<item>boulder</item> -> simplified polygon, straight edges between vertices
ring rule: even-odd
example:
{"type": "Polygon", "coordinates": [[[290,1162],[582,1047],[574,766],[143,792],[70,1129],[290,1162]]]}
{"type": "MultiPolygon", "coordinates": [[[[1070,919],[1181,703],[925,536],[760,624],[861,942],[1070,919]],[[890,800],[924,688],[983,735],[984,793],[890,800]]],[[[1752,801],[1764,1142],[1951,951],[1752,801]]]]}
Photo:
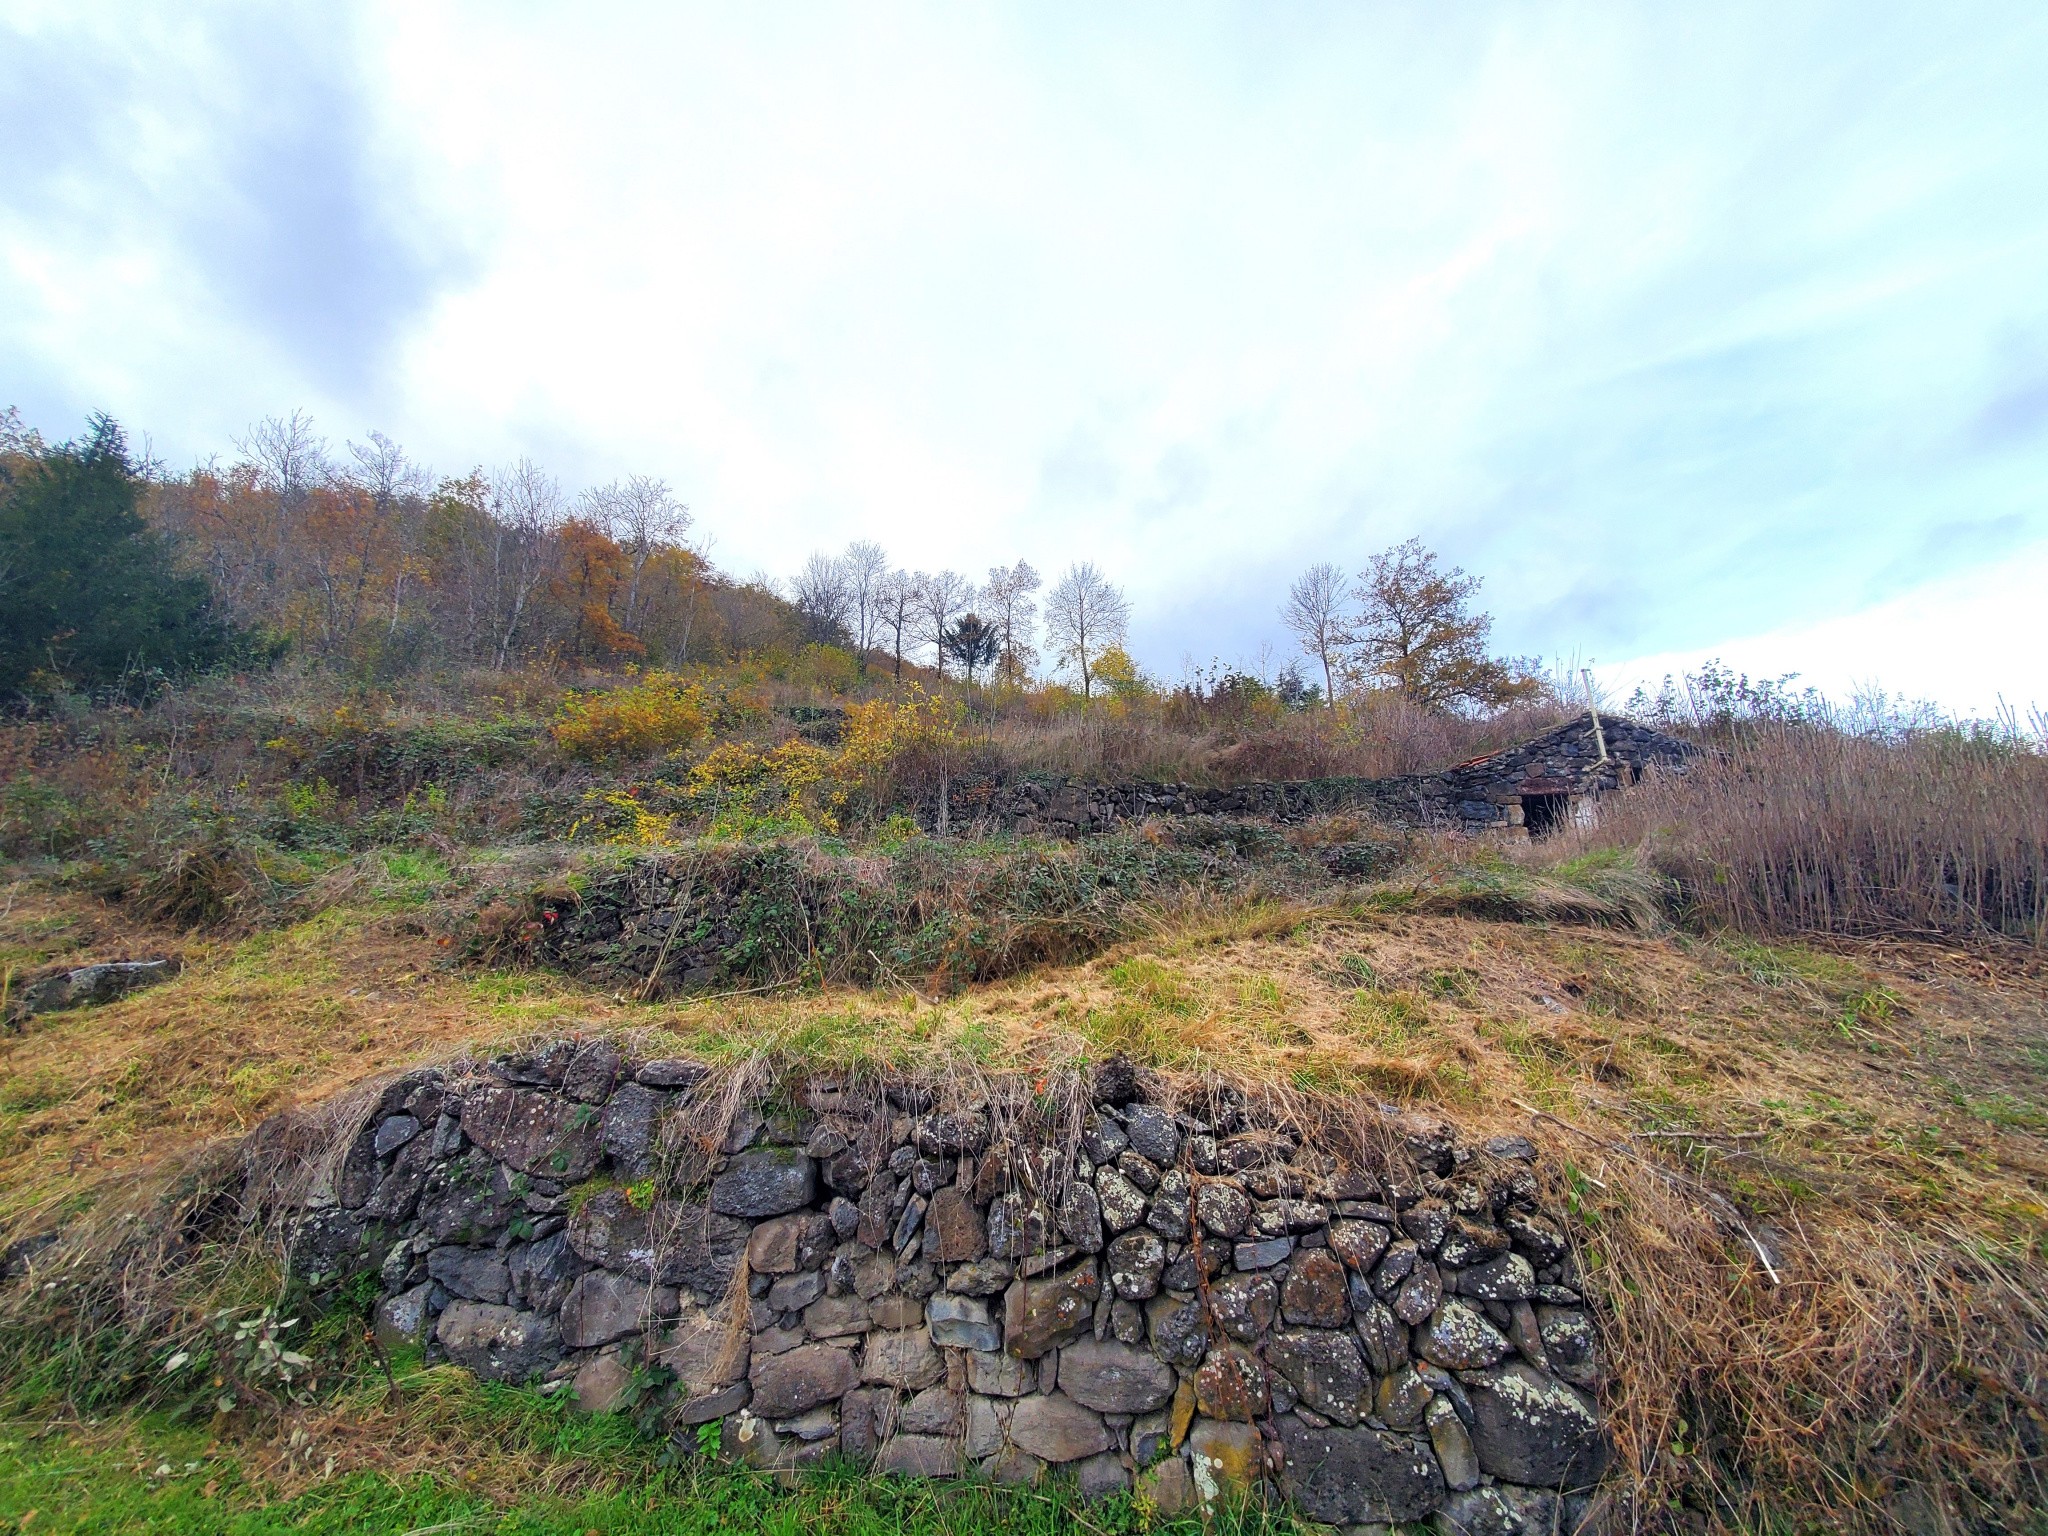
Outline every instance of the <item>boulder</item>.
{"type": "Polygon", "coordinates": [[[421,1130],[420,1121],[412,1115],[400,1113],[387,1117],[376,1125],[371,1147],[376,1157],[385,1157],[395,1152],[419,1134],[421,1130]]]}
{"type": "Polygon", "coordinates": [[[1164,1173],[1148,1205],[1146,1225],[1170,1241],[1181,1242],[1189,1238],[1190,1194],[1187,1176],[1177,1168],[1164,1173]]]}
{"type": "Polygon", "coordinates": [[[935,1240],[936,1250],[929,1255],[935,1262],[946,1264],[979,1260],[989,1252],[986,1220],[973,1204],[968,1191],[957,1185],[949,1185],[932,1196],[926,1219],[935,1240]]]}
{"type": "Polygon", "coordinates": [[[969,1387],[975,1393],[993,1397],[1012,1398],[1025,1395],[1035,1390],[1036,1372],[1031,1366],[1004,1351],[973,1351],[967,1355],[967,1378],[969,1387]]]}
{"type": "Polygon", "coordinates": [[[1403,1322],[1411,1325],[1419,1323],[1433,1312],[1442,1301],[1444,1295],[1440,1272],[1434,1263],[1422,1259],[1396,1291],[1391,1304],[1394,1314],[1403,1322]]]}
{"type": "Polygon", "coordinates": [[[1524,1361],[1515,1360],[1462,1376],[1474,1413],[1471,1436],[1482,1470],[1499,1479],[1542,1487],[1572,1489],[1592,1485],[1607,1465],[1608,1446],[1593,1404],[1583,1393],[1534,1369],[1524,1361]]]}
{"type": "Polygon", "coordinates": [[[1439,1397],[1430,1403],[1425,1413],[1425,1422],[1432,1446],[1447,1486],[1454,1491],[1469,1490],[1479,1484],[1482,1474],[1470,1436],[1454,1406],[1447,1398],[1439,1397]]]}
{"type": "Polygon", "coordinates": [[[895,1427],[898,1434],[951,1435],[961,1431],[965,1405],[963,1394],[942,1385],[935,1385],[920,1391],[900,1408],[895,1427]]]}
{"type": "Polygon", "coordinates": [[[1188,1440],[1190,1476],[1197,1496],[1203,1505],[1238,1502],[1256,1496],[1265,1474],[1265,1446],[1259,1428],[1253,1424],[1204,1418],[1196,1421],[1188,1440]]]}
{"type": "Polygon", "coordinates": [[[777,1420],[793,1417],[819,1405],[837,1399],[857,1385],[859,1378],[850,1349],[833,1344],[813,1343],[755,1360],[749,1374],[752,1392],[751,1409],[756,1414],[777,1420]]]}
{"type": "Polygon", "coordinates": [[[1073,1247],[1082,1252],[1098,1252],[1103,1247],[1103,1222],[1098,1196],[1089,1184],[1077,1181],[1069,1187],[1061,1201],[1056,1214],[1057,1224],[1061,1233],[1073,1247]]]}
{"type": "Polygon", "coordinates": [[[1044,1204],[1019,1191],[1012,1190],[996,1197],[989,1206],[986,1230],[990,1253],[1000,1258],[1021,1259],[1045,1252],[1057,1225],[1051,1212],[1044,1204]]]}
{"type": "Polygon", "coordinates": [[[830,1221],[823,1213],[803,1211],[764,1221],[753,1228],[746,1247],[750,1273],[782,1275],[815,1269],[830,1253],[836,1236],[830,1221]]]}
{"type": "Polygon", "coordinates": [[[920,1327],[891,1332],[875,1332],[868,1336],[861,1376],[862,1383],[886,1385],[913,1391],[932,1385],[945,1375],[945,1365],[928,1329],[920,1327]]]}
{"type": "Polygon", "coordinates": [[[569,1059],[562,1077],[562,1091],[569,1098],[585,1104],[602,1105],[610,1097],[623,1074],[624,1058],[616,1047],[604,1041],[588,1041],[579,1045],[569,1059]]]}
{"type": "Polygon", "coordinates": [[[1360,1402],[1369,1381],[1358,1346],[1348,1333],[1317,1329],[1275,1330],[1268,1336],[1263,1353],[1267,1364],[1290,1384],[1304,1405],[1341,1426],[1354,1425],[1360,1417],[1360,1402]]]}
{"type": "Polygon", "coordinates": [[[1464,1302],[1447,1297],[1431,1315],[1426,1324],[1414,1330],[1414,1352],[1422,1358],[1448,1370],[1467,1370],[1491,1366],[1514,1352],[1509,1340],[1485,1317],[1464,1302]]]}
{"type": "Polygon", "coordinates": [[[807,1337],[812,1339],[843,1338],[864,1334],[872,1324],[869,1305],[856,1294],[843,1295],[827,1295],[811,1303],[804,1311],[804,1327],[807,1337]]]}
{"type": "Polygon", "coordinates": [[[1063,1348],[1059,1357],[1058,1388],[1085,1407],[1112,1414],[1140,1414],[1162,1409],[1172,1398],[1176,1382],[1174,1370],[1149,1352],[1114,1341],[1085,1338],[1063,1348]]]}
{"type": "Polygon", "coordinates": [[[1517,1253],[1504,1253],[1459,1274],[1457,1287],[1460,1294],[1477,1299],[1507,1303],[1531,1299],[1536,1294],[1537,1284],[1534,1271],[1528,1259],[1517,1253]]]}
{"type": "Polygon", "coordinates": [[[1289,1324],[1320,1328],[1340,1328],[1350,1321],[1351,1308],[1342,1263],[1326,1248],[1311,1248],[1299,1251],[1289,1265],[1281,1293],[1281,1313],[1289,1324]]]}
{"type": "Polygon", "coordinates": [[[1293,1239],[1285,1236],[1255,1241],[1239,1242],[1233,1248],[1233,1262],[1238,1271],[1255,1271],[1271,1268],[1285,1261],[1294,1248],[1293,1239]]]}
{"type": "Polygon", "coordinates": [[[1209,1418],[1250,1423],[1264,1417],[1271,1407],[1266,1368],[1251,1354],[1236,1343],[1213,1346],[1193,1378],[1197,1408],[1209,1418]]]}
{"type": "Polygon", "coordinates": [[[1233,1239],[1244,1232],[1251,1216],[1251,1201],[1242,1189],[1230,1184],[1205,1182],[1196,1191],[1193,1198],[1193,1212],[1195,1219],[1209,1236],[1222,1239],[1233,1239]]]}
{"type": "Polygon", "coordinates": [[[574,1103],[556,1095],[487,1081],[464,1093],[460,1114],[461,1128],[469,1138],[503,1164],[529,1175],[571,1182],[587,1178],[603,1157],[598,1113],[588,1105],[574,1103]]]}
{"type": "Polygon", "coordinates": [[[1606,1525],[1579,1526],[1561,1513],[1556,1495],[1541,1489],[1496,1485],[1451,1493],[1435,1518],[1435,1529],[1444,1536],[1550,1536],[1556,1532],[1596,1531],[1608,1529],[1606,1525]]]}
{"type": "Polygon", "coordinates": [[[1087,1260],[1065,1274],[1042,1280],[1015,1280],[1005,1294],[1004,1348],[1017,1359],[1032,1360],[1091,1331],[1096,1304],[1101,1294],[1101,1282],[1094,1260],[1087,1260]]]}
{"type": "Polygon", "coordinates": [[[711,1184],[710,1207],[715,1212],[731,1217],[754,1220],[783,1214],[807,1206],[817,1193],[817,1165],[798,1147],[771,1146],[737,1154],[711,1184]]]}
{"type": "Polygon", "coordinates": [[[560,1230],[532,1242],[515,1244],[507,1251],[508,1301],[520,1307],[544,1313],[557,1313],[573,1282],[589,1265],[571,1247],[566,1230],[560,1230]]]}
{"type": "Polygon", "coordinates": [[[1166,1261],[1165,1244],[1155,1232],[1145,1228],[1138,1228],[1124,1233],[1110,1242],[1105,1257],[1105,1265],[1111,1285],[1118,1296],[1130,1301],[1142,1301],[1157,1293],[1166,1261]]]}
{"type": "Polygon", "coordinates": [[[1579,1308],[1542,1305],[1533,1310],[1544,1355],[1554,1373],[1569,1383],[1588,1388],[1597,1385],[1600,1374],[1596,1340],[1591,1323],[1585,1312],[1579,1308]]]}
{"type": "MultiPolygon", "coordinates": [[[[417,1213],[421,1228],[435,1244],[478,1244],[495,1239],[523,1209],[520,1197],[514,1194],[506,1167],[473,1152],[454,1162],[425,1169],[423,1180],[417,1188],[417,1213]]],[[[400,1166],[408,1163],[416,1151],[428,1145],[423,1137],[400,1152],[387,1185],[397,1178],[400,1166]]],[[[374,1212],[382,1202],[386,1191],[382,1185],[365,1212],[374,1212]]]]}
{"type": "Polygon", "coordinates": [[[583,1362],[572,1379],[572,1389],[579,1411],[591,1414],[610,1412],[618,1406],[631,1384],[632,1372],[616,1352],[604,1351],[583,1362]]]}
{"type": "Polygon", "coordinates": [[[1382,1258],[1391,1240],[1391,1233],[1388,1228],[1370,1221],[1341,1219],[1332,1222],[1328,1230],[1328,1247],[1343,1263],[1361,1274],[1369,1274],[1382,1258]]]}
{"type": "Polygon", "coordinates": [[[1126,1231],[1143,1220],[1146,1208],[1145,1193],[1114,1167],[1100,1167],[1095,1176],[1095,1185],[1102,1221],[1112,1235],[1126,1231]]]}
{"type": "Polygon", "coordinates": [[[538,1314],[489,1303],[461,1300],[451,1303],[441,1315],[435,1335],[451,1360],[485,1381],[521,1383],[553,1366],[561,1357],[561,1337],[554,1321],[538,1314]]]}
{"type": "Polygon", "coordinates": [[[1071,1468],[1077,1491],[1085,1502],[1098,1502],[1127,1492],[1131,1485],[1131,1475],[1120,1456],[1112,1452],[1104,1452],[1080,1461],[1071,1468]]]}
{"type": "Polygon", "coordinates": [[[1178,1156],[1181,1137],[1170,1113],[1156,1106],[1134,1103],[1125,1114],[1124,1129],[1131,1148],[1157,1166],[1164,1168],[1174,1163],[1178,1156]]]}
{"type": "Polygon", "coordinates": [[[1205,1355],[1211,1339],[1207,1314],[1197,1298],[1164,1293],[1145,1304],[1151,1351],[1162,1360],[1181,1369],[1190,1370],[1198,1366],[1205,1355]]]}
{"type": "Polygon", "coordinates": [[[448,1245],[431,1249],[427,1255],[427,1273],[456,1297],[503,1304],[508,1300],[509,1278],[507,1257],[498,1251],[448,1245]]]}
{"type": "Polygon", "coordinates": [[[571,1348],[594,1348],[651,1328],[657,1321],[677,1315],[679,1294],[672,1288],[660,1287],[605,1270],[593,1269],[580,1276],[569,1290],[558,1317],[564,1342],[571,1348]]]}
{"type": "Polygon", "coordinates": [[[374,1312],[373,1331],[377,1341],[388,1353],[422,1344],[427,1335],[431,1318],[430,1301],[434,1288],[432,1282],[423,1282],[407,1291],[381,1299],[374,1312]]]}
{"type": "Polygon", "coordinates": [[[1211,1310],[1222,1331],[1234,1339],[1246,1342],[1254,1341],[1270,1328],[1278,1314],[1280,1289],[1271,1275],[1262,1273],[1230,1275],[1211,1284],[1209,1296],[1211,1310]]]}
{"type": "Polygon", "coordinates": [[[635,1073],[635,1081],[641,1085],[658,1090],[687,1090],[693,1088],[708,1075],[710,1069],[701,1063],[681,1058],[666,1058],[644,1062],[635,1073]]]}
{"type": "Polygon", "coordinates": [[[874,1461],[874,1470],[880,1474],[916,1478],[950,1478],[958,1475],[961,1469],[961,1448],[958,1442],[943,1435],[898,1433],[882,1443],[874,1461]]]}
{"type": "Polygon", "coordinates": [[[1008,1426],[1009,1443],[1047,1463],[1060,1463],[1076,1461],[1113,1449],[1114,1439],[1100,1415],[1060,1392],[1045,1395],[1033,1395],[1017,1400],[1008,1426]]]}
{"type": "Polygon", "coordinates": [[[1445,1483],[1433,1455],[1410,1438],[1370,1428],[1318,1427],[1291,1413],[1276,1421],[1284,1456],[1286,1491],[1300,1510],[1312,1519],[1335,1524],[1416,1521],[1428,1517],[1444,1499],[1445,1483]]]}
{"type": "Polygon", "coordinates": [[[667,1095],[634,1083],[628,1083],[615,1090],[606,1104],[599,1121],[599,1139],[603,1152],[630,1176],[641,1177],[650,1172],[661,1116],[668,1102],[667,1095]]]}

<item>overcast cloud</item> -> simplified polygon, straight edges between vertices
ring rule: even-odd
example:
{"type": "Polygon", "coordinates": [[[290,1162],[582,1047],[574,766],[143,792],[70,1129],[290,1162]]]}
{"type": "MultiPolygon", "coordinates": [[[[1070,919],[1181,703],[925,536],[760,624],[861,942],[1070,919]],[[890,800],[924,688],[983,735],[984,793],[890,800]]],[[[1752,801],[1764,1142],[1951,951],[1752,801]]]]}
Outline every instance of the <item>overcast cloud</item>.
{"type": "Polygon", "coordinates": [[[1975,6],[742,6],[0,7],[0,394],[55,436],[108,408],[175,464],[226,449],[252,418],[304,405],[336,438],[381,428],[448,472],[532,454],[575,483],[651,471],[683,491],[728,568],[790,572],[810,548],[873,536],[911,565],[1096,559],[1131,588],[1140,661],[1173,675],[1184,656],[1255,659],[1294,572],[1419,535],[1480,575],[1506,649],[1597,657],[1616,679],[1712,656],[1841,688],[1871,679],[1968,709],[2048,698],[2048,504],[2048,11],[2033,3],[1975,6]]]}

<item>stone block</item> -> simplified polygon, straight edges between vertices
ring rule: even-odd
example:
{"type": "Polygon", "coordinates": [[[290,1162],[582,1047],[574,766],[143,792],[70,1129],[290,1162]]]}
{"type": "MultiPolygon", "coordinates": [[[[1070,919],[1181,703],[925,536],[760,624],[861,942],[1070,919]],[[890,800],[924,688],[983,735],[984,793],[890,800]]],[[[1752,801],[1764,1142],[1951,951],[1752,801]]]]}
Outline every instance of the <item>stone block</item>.
{"type": "Polygon", "coordinates": [[[536,1314],[489,1303],[461,1300],[452,1303],[442,1312],[435,1335],[451,1360],[486,1381],[521,1383],[553,1366],[562,1357],[561,1338],[554,1320],[536,1314]]]}
{"type": "Polygon", "coordinates": [[[815,1342],[755,1361],[750,1373],[753,1412],[772,1419],[790,1418],[840,1397],[860,1382],[850,1348],[815,1342]]]}
{"type": "Polygon", "coordinates": [[[1017,1400],[1009,1421],[1009,1443],[1048,1463],[1067,1463],[1113,1449],[1114,1440],[1099,1414],[1063,1394],[1033,1395],[1017,1400]]]}
{"type": "Polygon", "coordinates": [[[992,1321],[988,1304],[976,1298],[941,1292],[926,1303],[926,1319],[933,1342],[939,1346],[987,1352],[1001,1349],[1001,1329],[992,1321]]]}
{"type": "Polygon", "coordinates": [[[575,1280],[560,1308],[559,1323],[564,1343],[573,1348],[595,1348],[653,1328],[657,1321],[677,1316],[679,1303],[677,1290],[601,1269],[592,1269],[575,1280]]]}
{"type": "Polygon", "coordinates": [[[807,1206],[815,1196],[817,1185],[816,1165],[799,1147],[770,1146],[734,1155],[724,1172],[711,1182],[710,1209],[728,1216],[752,1220],[784,1214],[807,1206]]]}
{"type": "Polygon", "coordinates": [[[493,1082],[478,1084],[463,1095],[460,1119],[463,1132],[497,1160],[525,1174],[570,1182],[587,1178],[603,1156],[596,1110],[551,1093],[533,1091],[493,1082]]]}
{"type": "Polygon", "coordinates": [[[1140,1414],[1163,1408],[1171,1399],[1177,1382],[1173,1369],[1148,1351],[1114,1341],[1085,1338],[1062,1348],[1057,1375],[1061,1391],[1086,1407],[1108,1414],[1140,1414]]]}
{"type": "Polygon", "coordinates": [[[1409,1438],[1370,1428],[1315,1427],[1296,1415],[1284,1415],[1276,1423],[1284,1454],[1286,1491],[1298,1508],[1311,1519],[1337,1524],[1417,1521],[1428,1517],[1442,1502],[1446,1491],[1443,1476],[1432,1454],[1409,1438]]]}
{"type": "Polygon", "coordinates": [[[934,1345],[928,1329],[921,1327],[895,1332],[876,1332],[868,1336],[861,1378],[864,1383],[889,1385],[914,1391],[934,1384],[945,1376],[945,1363],[934,1345]]]}

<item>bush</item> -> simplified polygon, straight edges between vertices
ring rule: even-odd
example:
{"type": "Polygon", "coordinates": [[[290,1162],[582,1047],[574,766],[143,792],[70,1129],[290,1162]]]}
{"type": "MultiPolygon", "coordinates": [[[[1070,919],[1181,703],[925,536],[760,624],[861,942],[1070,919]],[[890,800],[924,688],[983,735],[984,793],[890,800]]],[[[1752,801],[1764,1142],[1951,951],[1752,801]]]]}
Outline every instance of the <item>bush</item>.
{"type": "Polygon", "coordinates": [[[690,746],[733,713],[733,704],[700,685],[666,671],[650,671],[625,687],[590,693],[571,693],[562,703],[550,732],[562,749],[585,761],[604,762],[690,746]]]}

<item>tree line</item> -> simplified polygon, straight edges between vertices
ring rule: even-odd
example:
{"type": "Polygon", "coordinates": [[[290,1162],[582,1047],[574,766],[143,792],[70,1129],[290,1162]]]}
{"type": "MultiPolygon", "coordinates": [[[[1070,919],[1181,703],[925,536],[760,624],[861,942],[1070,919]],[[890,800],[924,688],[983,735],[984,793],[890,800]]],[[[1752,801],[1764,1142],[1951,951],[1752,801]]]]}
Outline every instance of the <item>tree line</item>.
{"type": "MultiPolygon", "coordinates": [[[[1027,561],[991,567],[979,583],[956,571],[903,568],[872,540],[812,554],[788,583],[723,575],[693,541],[694,515],[664,480],[637,474],[572,494],[532,461],[437,478],[381,432],[333,448],[303,412],[259,421],[237,444],[236,456],[175,474],[134,457],[117,423],[97,416],[79,441],[48,445],[12,409],[0,414],[0,692],[100,685],[137,668],[170,672],[293,651],[363,676],[387,677],[426,667],[712,663],[817,649],[859,675],[881,666],[1021,690],[1045,675],[1091,698],[1105,689],[1127,697],[1148,687],[1125,648],[1133,608],[1124,590],[1093,562],[1076,561],[1049,585],[1027,561]]],[[[1280,615],[1322,677],[1319,685],[1286,667],[1274,691],[1293,708],[1389,689],[1428,709],[1497,708],[1544,692],[1535,661],[1489,654],[1490,617],[1472,606],[1480,582],[1411,540],[1376,556],[1356,575],[1319,563],[1296,580],[1280,615]]]]}

